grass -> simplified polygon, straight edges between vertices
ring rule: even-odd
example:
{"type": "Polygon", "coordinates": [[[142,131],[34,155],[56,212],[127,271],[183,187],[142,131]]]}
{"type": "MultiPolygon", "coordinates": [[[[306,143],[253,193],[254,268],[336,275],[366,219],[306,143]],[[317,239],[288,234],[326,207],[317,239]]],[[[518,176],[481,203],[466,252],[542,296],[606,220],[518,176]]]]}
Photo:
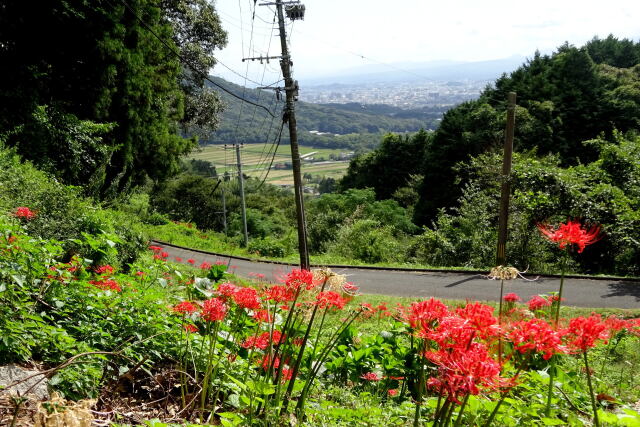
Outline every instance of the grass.
{"type": "MultiPolygon", "coordinates": [[[[246,175],[263,179],[273,153],[269,151],[271,144],[245,144],[241,150],[241,157],[243,165],[243,171],[246,175]]],[[[208,145],[189,155],[188,159],[206,160],[215,165],[218,174],[223,174],[228,171],[230,172],[236,169],[236,154],[232,147],[220,145],[208,145]]],[[[337,179],[344,175],[348,166],[348,161],[343,161],[320,164],[302,161],[302,174],[309,174],[337,179]]],[[[266,182],[276,185],[289,185],[293,183],[292,171],[288,169],[272,169],[269,172],[266,182]]],[[[301,156],[311,154],[316,159],[323,158],[329,161],[329,155],[338,156],[348,150],[320,148],[301,146],[300,151],[301,156]]],[[[290,145],[279,145],[273,161],[273,165],[291,163],[291,156],[290,145]]]]}

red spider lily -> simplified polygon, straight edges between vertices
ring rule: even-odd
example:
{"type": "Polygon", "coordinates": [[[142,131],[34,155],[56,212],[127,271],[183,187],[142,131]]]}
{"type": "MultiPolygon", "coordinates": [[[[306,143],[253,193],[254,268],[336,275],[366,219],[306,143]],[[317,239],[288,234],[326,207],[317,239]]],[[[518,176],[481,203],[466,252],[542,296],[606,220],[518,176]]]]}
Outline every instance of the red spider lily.
{"type": "Polygon", "coordinates": [[[569,221],[565,224],[561,223],[557,229],[545,224],[538,224],[538,228],[543,235],[549,240],[558,243],[560,249],[564,249],[568,245],[575,244],[578,248],[578,253],[582,253],[586,246],[594,243],[601,239],[601,228],[597,225],[584,228],[579,221],[569,221]]]}
{"type": "Polygon", "coordinates": [[[398,394],[398,390],[396,389],[389,389],[387,392],[388,396],[393,397],[397,396],[398,394]]]}
{"type": "Polygon", "coordinates": [[[334,308],[339,310],[343,309],[347,301],[343,298],[336,292],[330,291],[319,293],[316,298],[316,304],[321,308],[334,308]]]}
{"type": "Polygon", "coordinates": [[[261,308],[262,304],[258,297],[258,293],[256,289],[249,287],[238,287],[235,293],[232,294],[232,298],[239,307],[254,310],[261,308]]]}
{"type": "Polygon", "coordinates": [[[212,264],[207,262],[202,262],[199,267],[200,269],[205,270],[209,270],[211,268],[212,264]]]}
{"type": "Polygon", "coordinates": [[[272,321],[272,317],[267,310],[257,310],[253,313],[252,317],[256,320],[260,322],[266,323],[270,323],[272,321]]]}
{"type": "Polygon", "coordinates": [[[192,265],[196,264],[195,263],[195,260],[191,258],[187,260],[188,263],[192,265]]]}
{"type": "Polygon", "coordinates": [[[135,276],[142,277],[146,275],[146,273],[142,271],[137,271],[135,274],[137,275],[135,276]]]}
{"type": "Polygon", "coordinates": [[[104,266],[99,266],[95,268],[94,269],[95,273],[99,275],[104,274],[110,274],[114,273],[115,270],[114,269],[111,265],[102,265],[104,266]]]}
{"type": "Polygon", "coordinates": [[[278,303],[284,303],[292,301],[295,297],[295,292],[285,286],[281,285],[274,285],[269,287],[263,291],[263,298],[270,301],[278,303]]]}
{"type": "Polygon", "coordinates": [[[630,321],[626,320],[614,315],[611,315],[604,320],[604,321],[611,335],[613,335],[618,332],[624,329],[628,329],[631,325],[630,321]]]}
{"type": "Polygon", "coordinates": [[[457,308],[456,310],[456,314],[467,321],[481,336],[485,337],[496,332],[495,327],[498,323],[498,319],[493,316],[494,308],[490,306],[477,302],[467,304],[465,307],[457,308]]]}
{"type": "Polygon", "coordinates": [[[158,252],[162,251],[163,248],[159,246],[150,245],[148,248],[154,252],[158,252]]]}
{"type": "Polygon", "coordinates": [[[168,252],[162,251],[164,252],[161,252],[160,256],[164,259],[168,258],[169,255],[168,252]]]}
{"type": "Polygon", "coordinates": [[[192,303],[188,301],[184,301],[174,306],[172,309],[175,313],[184,314],[189,314],[193,313],[197,311],[198,307],[192,303]]]}
{"type": "Polygon", "coordinates": [[[14,216],[17,218],[25,219],[26,220],[30,220],[36,217],[36,213],[29,208],[27,207],[17,207],[15,211],[14,216]]]}
{"type": "Polygon", "coordinates": [[[449,314],[449,309],[440,301],[432,298],[428,300],[412,303],[407,314],[407,320],[412,328],[417,329],[428,329],[432,327],[435,322],[440,320],[449,314]]]}
{"type": "Polygon", "coordinates": [[[310,290],[318,284],[313,278],[313,274],[310,270],[294,269],[284,277],[283,281],[286,287],[294,292],[304,287],[306,290],[310,290]]]}
{"type": "Polygon", "coordinates": [[[227,307],[224,302],[224,301],[218,298],[212,298],[205,301],[203,305],[202,312],[202,318],[207,321],[213,322],[222,320],[225,318],[227,311],[227,307]]]}
{"type": "Polygon", "coordinates": [[[190,333],[194,333],[198,332],[198,328],[194,325],[190,324],[184,324],[183,326],[186,332],[190,333]]]}
{"type": "Polygon", "coordinates": [[[432,340],[442,349],[463,348],[467,348],[476,334],[476,330],[472,326],[466,319],[458,316],[449,316],[441,319],[439,324],[433,329],[422,329],[417,333],[420,338],[432,340]]]}
{"type": "Polygon", "coordinates": [[[270,332],[265,332],[258,336],[249,337],[245,340],[241,346],[248,349],[251,348],[258,348],[264,350],[268,347],[270,342],[274,345],[280,344],[285,340],[285,335],[278,330],[274,330],[272,336],[270,332]]]}
{"type": "Polygon", "coordinates": [[[176,263],[177,262],[182,262],[182,258],[177,256],[175,258],[176,263]]]}
{"type": "Polygon", "coordinates": [[[555,354],[567,353],[567,348],[562,345],[562,340],[563,332],[555,330],[549,323],[544,320],[535,318],[529,320],[516,322],[511,325],[511,329],[507,334],[508,338],[512,341],[516,350],[522,354],[529,353],[543,353],[543,359],[548,360],[555,354]]]}
{"type": "Polygon", "coordinates": [[[358,292],[359,288],[359,287],[355,285],[351,282],[345,282],[342,286],[342,291],[347,294],[350,295],[354,295],[358,292]]]}
{"type": "Polygon", "coordinates": [[[120,286],[115,280],[111,279],[105,279],[101,280],[93,280],[89,281],[89,283],[102,290],[111,290],[116,292],[120,292],[122,290],[120,286]]]}
{"type": "Polygon", "coordinates": [[[528,306],[530,311],[535,311],[551,305],[551,301],[539,295],[536,295],[531,298],[527,303],[528,306]]]}
{"type": "Polygon", "coordinates": [[[219,285],[215,292],[219,296],[226,300],[233,298],[236,293],[240,288],[240,287],[230,282],[224,282],[219,285]]]}
{"type": "Polygon", "coordinates": [[[480,343],[474,343],[466,349],[452,351],[442,350],[427,352],[424,356],[438,366],[438,378],[429,381],[429,385],[436,388],[442,393],[446,393],[449,400],[460,404],[459,397],[469,394],[475,395],[479,394],[481,389],[488,390],[494,390],[504,385],[504,379],[499,376],[501,368],[499,363],[491,358],[486,347],[480,343]]]}
{"type": "Polygon", "coordinates": [[[521,299],[517,294],[513,293],[509,293],[505,295],[504,294],[503,300],[506,302],[510,302],[514,303],[520,301],[521,299]]]}
{"type": "Polygon", "coordinates": [[[372,372],[368,372],[360,376],[360,378],[365,380],[368,381],[380,381],[382,378],[376,373],[372,372]]]}
{"type": "Polygon", "coordinates": [[[640,318],[634,318],[636,319],[631,319],[627,320],[627,329],[630,334],[640,337],[640,318]]]}
{"type": "Polygon", "coordinates": [[[589,348],[594,347],[597,341],[601,340],[606,341],[609,337],[609,330],[606,323],[604,322],[599,314],[593,314],[587,318],[581,316],[570,320],[567,330],[567,339],[568,345],[572,350],[584,352],[589,348]]]}

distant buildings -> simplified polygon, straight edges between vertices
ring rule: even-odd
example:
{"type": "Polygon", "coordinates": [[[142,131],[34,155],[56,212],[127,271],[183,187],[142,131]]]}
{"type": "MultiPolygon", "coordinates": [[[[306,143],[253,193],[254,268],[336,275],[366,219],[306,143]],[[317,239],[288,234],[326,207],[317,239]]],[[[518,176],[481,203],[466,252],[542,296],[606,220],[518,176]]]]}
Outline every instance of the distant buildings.
{"type": "MultiPolygon", "coordinates": [[[[426,106],[452,106],[478,97],[481,92],[490,81],[430,81],[422,83],[397,83],[346,85],[340,85],[339,89],[329,86],[315,86],[306,87],[300,93],[300,99],[307,102],[316,103],[342,103],[385,104],[407,109],[419,108],[426,106]]],[[[313,131],[320,135],[324,133],[313,131]]]]}

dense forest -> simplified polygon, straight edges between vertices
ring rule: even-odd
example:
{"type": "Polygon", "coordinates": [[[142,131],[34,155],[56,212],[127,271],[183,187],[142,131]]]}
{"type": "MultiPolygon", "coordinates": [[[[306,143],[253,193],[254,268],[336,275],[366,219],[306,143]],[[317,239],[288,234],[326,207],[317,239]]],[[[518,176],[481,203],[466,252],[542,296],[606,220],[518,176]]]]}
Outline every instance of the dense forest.
{"type": "MultiPolygon", "coordinates": [[[[299,144],[313,146],[370,150],[376,147],[386,132],[413,132],[423,129],[434,129],[448,107],[434,107],[406,110],[386,105],[336,104],[315,104],[299,101],[296,105],[299,144]],[[325,135],[309,132],[316,131],[325,135]]],[[[276,117],[271,117],[265,110],[255,106],[246,104],[223,92],[221,93],[225,106],[218,129],[208,136],[200,139],[201,144],[212,143],[216,144],[241,142],[246,143],[260,143],[274,140],[277,136],[284,103],[284,92],[279,99],[273,90],[262,90],[245,88],[215,77],[215,82],[255,103],[266,106],[276,117]]],[[[282,143],[288,143],[288,133],[284,132],[282,136],[282,143]]]]}

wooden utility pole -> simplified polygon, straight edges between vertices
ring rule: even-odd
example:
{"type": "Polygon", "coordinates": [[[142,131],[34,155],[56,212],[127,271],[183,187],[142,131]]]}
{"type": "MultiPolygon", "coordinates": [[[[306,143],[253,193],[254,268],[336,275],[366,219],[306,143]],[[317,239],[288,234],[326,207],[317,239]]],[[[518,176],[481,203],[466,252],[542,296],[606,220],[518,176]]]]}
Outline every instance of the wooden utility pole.
{"type": "Polygon", "coordinates": [[[238,174],[239,184],[241,199],[241,205],[242,217],[244,236],[244,244],[246,248],[248,245],[248,233],[247,229],[246,208],[244,188],[244,183],[240,153],[240,144],[235,144],[237,160],[238,174]]]}
{"type": "MultiPolygon", "coordinates": [[[[297,137],[296,121],[294,103],[297,97],[298,89],[297,81],[294,81],[291,75],[291,67],[292,63],[288,49],[287,44],[282,0],[276,0],[275,5],[277,10],[282,53],[280,59],[280,63],[285,83],[286,99],[286,103],[284,119],[288,124],[290,139],[294,185],[294,194],[296,206],[299,251],[300,257],[300,268],[309,270],[310,266],[307,238],[301,172],[301,162],[299,152],[297,137]]],[[[266,5],[275,3],[267,3],[266,5]]]]}
{"type": "Polygon", "coordinates": [[[498,241],[496,261],[496,265],[506,265],[506,248],[508,221],[508,216],[510,193],[511,173],[515,120],[516,93],[511,91],[508,95],[507,119],[504,144],[501,193],[499,220],[498,241]]]}

